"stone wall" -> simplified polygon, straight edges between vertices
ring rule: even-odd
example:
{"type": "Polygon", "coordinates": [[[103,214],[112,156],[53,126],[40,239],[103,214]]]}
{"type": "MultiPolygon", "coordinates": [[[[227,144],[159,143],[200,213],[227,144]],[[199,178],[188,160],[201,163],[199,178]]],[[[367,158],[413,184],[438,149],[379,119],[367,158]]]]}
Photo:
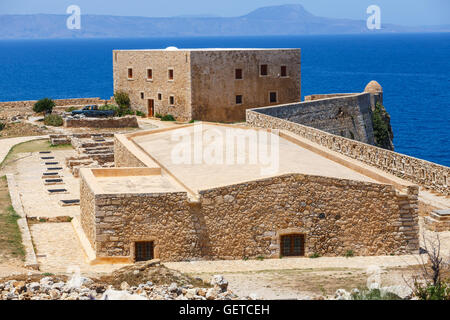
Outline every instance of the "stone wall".
{"type": "Polygon", "coordinates": [[[83,200],[81,207],[82,226],[88,234],[92,234],[92,217],[95,216],[96,231],[95,248],[98,257],[134,257],[134,241],[154,241],[156,258],[166,261],[174,261],[202,259],[235,259],[263,257],[274,258],[280,257],[280,236],[298,232],[305,235],[305,256],[317,253],[323,256],[342,256],[350,249],[357,255],[381,255],[417,253],[419,246],[418,238],[417,187],[410,187],[406,195],[398,195],[393,186],[297,174],[286,175],[201,191],[199,203],[190,203],[186,193],[136,194],[95,194],[95,206],[89,206],[89,200],[83,200]]]}
{"type": "Polygon", "coordinates": [[[190,66],[190,57],[189,52],[185,51],[143,50],[113,50],[113,57],[114,93],[120,90],[129,93],[132,109],[148,114],[148,99],[154,100],[154,114],[159,113],[163,115],[167,114],[171,114],[178,120],[184,120],[189,121],[191,118],[191,94],[190,85],[191,81],[190,66]],[[174,80],[168,80],[168,69],[174,69],[174,80]],[[128,68],[133,68],[133,79],[128,79],[128,68]],[[152,69],[152,80],[147,79],[147,69],[152,69]],[[175,105],[170,105],[169,100],[169,96],[174,96],[175,105]],[[158,94],[162,94],[160,101],[158,94]]]}
{"type": "Polygon", "coordinates": [[[191,51],[192,93],[192,118],[196,120],[227,122],[245,121],[245,109],[285,103],[289,103],[301,101],[301,54],[300,49],[280,49],[276,50],[215,50],[191,51]],[[260,67],[263,63],[268,65],[268,76],[260,76],[260,67]],[[277,103],[271,103],[269,97],[270,92],[277,92],[277,103]],[[242,69],[242,79],[235,79],[235,69],[242,69]],[[281,66],[287,66],[287,77],[281,77],[281,66]],[[236,104],[236,95],[242,95],[242,104],[236,104]]]}
{"type": "Polygon", "coordinates": [[[374,140],[370,96],[369,92],[358,94],[348,95],[331,98],[315,100],[293,104],[281,105],[274,107],[267,107],[258,109],[259,113],[265,114],[325,131],[337,135],[367,143],[374,144],[374,140]]]}
{"type": "Polygon", "coordinates": [[[450,168],[430,162],[405,155],[346,138],[335,135],[313,128],[269,115],[267,108],[247,110],[247,123],[252,126],[265,128],[282,129],[289,131],[327,148],[363,162],[367,164],[429,189],[445,195],[449,195],[449,186],[450,168]],[[262,109],[266,109],[265,113],[261,112],[262,109]]]}
{"type": "MultiPolygon", "coordinates": [[[[86,105],[93,104],[102,105],[106,103],[110,103],[110,100],[104,100],[97,97],[95,98],[83,98],[61,99],[53,99],[56,105],[56,107],[61,106],[59,107],[66,106],[73,106],[86,105]]],[[[26,101],[16,101],[0,102],[0,109],[3,108],[19,109],[22,108],[32,108],[37,101],[38,100],[30,100],[26,101]]]]}
{"type": "Polygon", "coordinates": [[[88,128],[126,128],[130,127],[135,128],[139,127],[136,116],[127,116],[125,117],[101,118],[68,118],[64,119],[64,127],[75,128],[85,127],[88,128]]]}
{"type": "Polygon", "coordinates": [[[95,201],[95,195],[93,191],[85,179],[81,176],[80,183],[80,203],[81,217],[80,221],[85,234],[95,251],[96,245],[96,231],[97,227],[95,201]]]}
{"type": "MultiPolygon", "coordinates": [[[[135,156],[122,142],[116,135],[114,138],[114,155],[115,167],[146,167],[146,165],[135,156]]],[[[127,139],[123,137],[122,137],[122,139],[127,139]]]]}
{"type": "Polygon", "coordinates": [[[343,97],[351,95],[353,95],[356,93],[336,93],[334,94],[317,94],[305,96],[304,99],[306,101],[312,101],[321,99],[325,99],[339,97],[343,97]]]}

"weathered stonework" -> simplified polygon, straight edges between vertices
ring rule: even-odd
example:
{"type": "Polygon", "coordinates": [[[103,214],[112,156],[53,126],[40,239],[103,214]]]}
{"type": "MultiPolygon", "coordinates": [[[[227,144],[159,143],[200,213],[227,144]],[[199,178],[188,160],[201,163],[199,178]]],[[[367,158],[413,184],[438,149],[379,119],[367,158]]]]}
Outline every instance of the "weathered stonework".
{"type": "Polygon", "coordinates": [[[262,114],[265,114],[325,131],[335,135],[338,135],[370,144],[374,144],[373,130],[371,116],[371,102],[369,93],[359,93],[329,98],[315,99],[309,99],[308,101],[272,107],[259,108],[257,111],[262,114]]]}
{"type": "MultiPolygon", "coordinates": [[[[106,100],[102,99],[95,97],[97,98],[83,98],[61,99],[53,99],[57,107],[64,107],[71,106],[86,105],[91,104],[102,105],[110,102],[110,100],[106,100]]],[[[0,108],[11,109],[29,108],[31,109],[38,100],[28,100],[26,101],[16,101],[0,102],[0,108]]]]}
{"type": "Polygon", "coordinates": [[[280,236],[285,234],[300,233],[305,235],[305,255],[316,253],[325,256],[341,256],[348,250],[353,250],[356,255],[382,255],[416,253],[419,247],[418,239],[417,188],[411,187],[407,195],[398,195],[393,186],[297,174],[286,175],[201,191],[199,203],[191,203],[184,192],[149,194],[94,194],[84,181],[81,188],[85,198],[81,204],[81,217],[82,225],[98,257],[127,257],[134,260],[134,241],[155,241],[155,257],[165,261],[205,259],[241,259],[245,257],[254,258],[260,256],[275,258],[280,256],[280,236]]]}
{"type": "Polygon", "coordinates": [[[90,128],[135,128],[139,127],[136,116],[127,116],[125,117],[103,118],[68,118],[64,119],[64,127],[73,128],[79,128],[83,127],[90,128]]]}
{"type": "Polygon", "coordinates": [[[114,142],[114,156],[115,166],[118,167],[145,167],[146,165],[133,154],[129,149],[125,147],[121,139],[116,136],[115,135],[114,142]]]}
{"type": "MultiPolygon", "coordinates": [[[[449,186],[450,168],[430,162],[405,155],[339,136],[331,134],[321,130],[296,123],[270,115],[269,108],[263,108],[264,112],[259,109],[251,109],[247,110],[247,123],[256,127],[278,129],[283,129],[294,133],[329,149],[358,160],[389,173],[422,186],[428,189],[433,190],[444,195],[449,195],[449,186]]],[[[276,110],[277,106],[271,108],[276,110]]]]}
{"type": "Polygon", "coordinates": [[[205,49],[203,50],[117,50],[113,51],[114,87],[115,92],[121,89],[129,94],[132,108],[140,111],[149,114],[149,100],[153,101],[154,107],[153,114],[172,114],[178,120],[188,121],[193,119],[200,120],[230,122],[245,120],[245,110],[252,107],[276,104],[270,102],[269,92],[277,92],[277,103],[286,103],[300,101],[301,97],[300,70],[300,49],[292,49],[263,50],[255,49],[205,49]],[[260,76],[260,67],[263,63],[268,65],[268,72],[266,76],[260,76]],[[242,69],[242,79],[235,79],[235,69],[242,69]],[[281,66],[286,66],[287,70],[286,76],[280,76],[281,66]],[[173,70],[174,75],[173,81],[168,78],[169,69],[173,70]],[[236,95],[242,95],[242,103],[236,104],[236,95]],[[148,79],[147,69],[152,69],[152,79],[148,79]],[[174,96],[174,104],[170,105],[170,96],[174,96]],[[133,70],[131,79],[128,73],[129,67],[133,70]]]}

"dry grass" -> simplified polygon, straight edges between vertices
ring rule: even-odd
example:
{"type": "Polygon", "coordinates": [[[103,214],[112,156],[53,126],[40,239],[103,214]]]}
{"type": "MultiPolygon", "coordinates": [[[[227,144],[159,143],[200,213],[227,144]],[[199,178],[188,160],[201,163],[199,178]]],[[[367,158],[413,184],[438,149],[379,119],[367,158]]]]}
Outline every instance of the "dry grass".
{"type": "Polygon", "coordinates": [[[1,169],[26,155],[22,155],[27,153],[31,154],[33,152],[46,151],[59,150],[74,149],[71,145],[52,146],[48,140],[49,139],[41,139],[39,140],[35,140],[22,143],[15,145],[9,152],[3,161],[0,165],[0,169],[1,169]]]}
{"type": "Polygon", "coordinates": [[[4,262],[18,259],[23,260],[25,253],[22,243],[20,230],[17,224],[17,220],[20,218],[16,213],[12,207],[9,195],[7,184],[5,177],[1,177],[0,180],[0,262],[4,262]]]}
{"type": "Polygon", "coordinates": [[[50,132],[48,129],[37,126],[39,125],[34,125],[30,123],[24,122],[20,122],[16,123],[8,123],[3,130],[0,131],[0,139],[3,138],[21,137],[28,136],[45,135],[50,132]]]}
{"type": "MultiPolygon", "coordinates": [[[[283,292],[288,295],[294,294],[299,296],[310,295],[315,295],[327,297],[333,297],[337,289],[343,289],[350,291],[355,288],[362,289],[366,288],[369,274],[363,269],[337,268],[323,268],[321,269],[266,270],[255,272],[223,273],[224,277],[229,281],[234,291],[245,295],[250,293],[257,288],[263,288],[269,297],[273,297],[272,291],[280,293],[283,297],[283,292]]],[[[383,286],[398,285],[405,285],[404,277],[409,278],[419,271],[418,266],[412,266],[404,268],[390,268],[382,271],[381,280],[383,286]]],[[[205,280],[210,279],[212,273],[190,274],[190,276],[195,277],[199,277],[205,280]]]]}

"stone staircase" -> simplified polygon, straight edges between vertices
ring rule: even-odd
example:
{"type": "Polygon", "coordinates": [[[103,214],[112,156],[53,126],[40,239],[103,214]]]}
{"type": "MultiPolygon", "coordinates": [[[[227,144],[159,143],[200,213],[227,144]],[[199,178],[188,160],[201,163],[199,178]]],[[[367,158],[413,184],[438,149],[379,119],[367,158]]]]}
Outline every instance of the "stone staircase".
{"type": "Polygon", "coordinates": [[[65,160],[66,166],[70,169],[74,177],[78,177],[80,168],[91,168],[114,167],[114,133],[104,133],[102,134],[75,134],[67,135],[63,134],[50,136],[51,143],[55,145],[70,144],[77,150],[78,156],[68,157],[65,160]]]}

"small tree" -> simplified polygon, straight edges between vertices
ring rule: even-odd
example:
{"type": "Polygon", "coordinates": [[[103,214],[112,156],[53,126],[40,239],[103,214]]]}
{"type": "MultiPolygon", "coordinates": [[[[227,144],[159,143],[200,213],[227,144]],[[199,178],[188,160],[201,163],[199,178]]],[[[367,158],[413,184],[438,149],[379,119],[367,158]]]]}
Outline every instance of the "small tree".
{"type": "Polygon", "coordinates": [[[34,112],[38,113],[43,112],[46,114],[50,114],[55,106],[55,104],[53,100],[48,98],[43,98],[34,104],[33,109],[34,112]]]}
{"type": "Polygon", "coordinates": [[[435,239],[426,238],[424,231],[422,234],[424,250],[426,254],[426,261],[421,254],[420,259],[421,275],[413,277],[413,287],[411,287],[413,294],[421,300],[450,300],[450,287],[448,280],[442,279],[443,271],[447,269],[449,265],[440,254],[441,244],[439,234],[436,235],[435,239]]]}
{"type": "Polygon", "coordinates": [[[115,100],[119,107],[119,112],[121,115],[126,114],[126,111],[130,109],[130,99],[128,93],[127,93],[123,91],[117,91],[114,95],[115,100]]]}

